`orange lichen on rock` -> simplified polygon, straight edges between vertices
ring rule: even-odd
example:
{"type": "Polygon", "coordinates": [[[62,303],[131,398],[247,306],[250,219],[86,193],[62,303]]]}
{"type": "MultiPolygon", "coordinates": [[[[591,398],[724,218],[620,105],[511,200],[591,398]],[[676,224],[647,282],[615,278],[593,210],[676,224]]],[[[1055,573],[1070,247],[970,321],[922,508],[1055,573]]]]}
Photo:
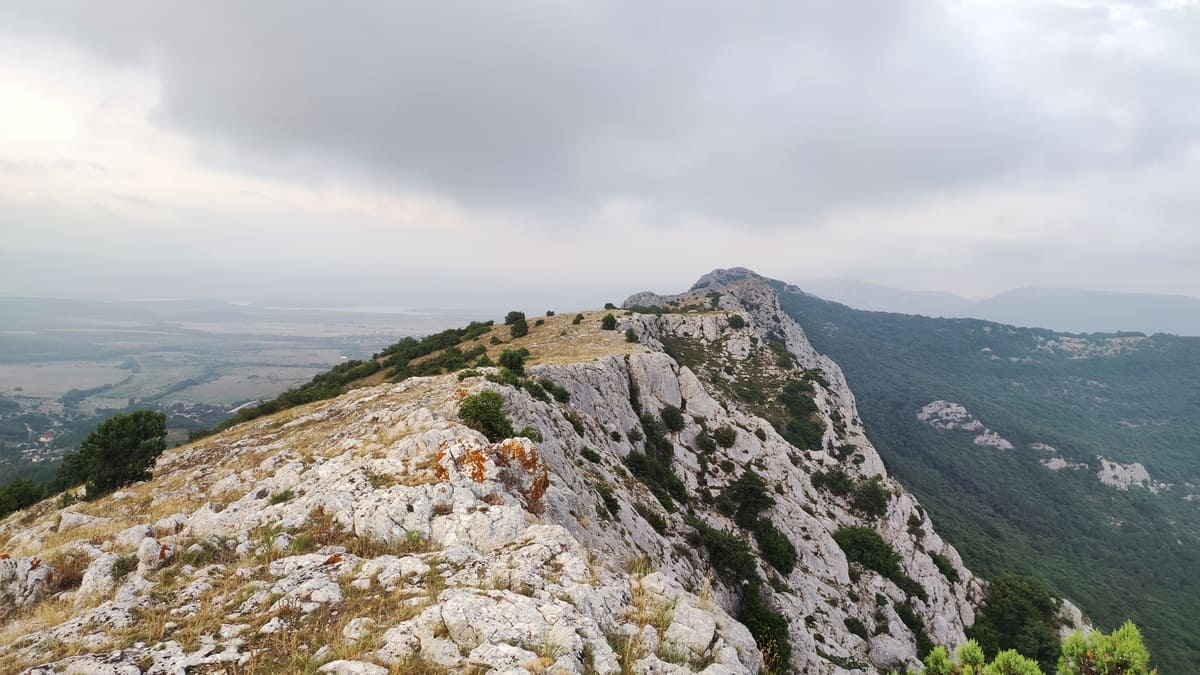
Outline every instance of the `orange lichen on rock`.
{"type": "Polygon", "coordinates": [[[462,444],[456,454],[447,443],[439,447],[435,462],[434,475],[441,480],[448,480],[450,463],[465,476],[476,483],[483,483],[489,480],[497,480],[510,490],[519,493],[524,499],[529,510],[536,513],[541,511],[541,499],[549,485],[549,472],[541,461],[536,447],[522,439],[508,439],[488,445],[462,444]]]}

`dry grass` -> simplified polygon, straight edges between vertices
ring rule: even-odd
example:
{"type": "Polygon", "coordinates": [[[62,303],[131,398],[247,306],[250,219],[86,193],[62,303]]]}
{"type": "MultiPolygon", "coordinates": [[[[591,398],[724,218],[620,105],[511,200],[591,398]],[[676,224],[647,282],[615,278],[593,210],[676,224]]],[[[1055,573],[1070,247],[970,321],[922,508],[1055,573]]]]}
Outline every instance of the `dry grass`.
{"type": "MultiPolygon", "coordinates": [[[[64,599],[60,600],[51,599],[14,611],[0,629],[0,645],[5,645],[5,649],[11,649],[24,636],[56,626],[70,619],[77,612],[71,600],[64,599]]],[[[42,652],[52,652],[56,654],[63,650],[69,651],[78,648],[61,642],[57,647],[48,646],[39,648],[37,659],[41,661],[49,660],[42,652]]],[[[15,664],[18,671],[22,668],[33,664],[31,663],[15,664]]],[[[63,657],[73,655],[73,653],[65,653],[63,657]]],[[[7,662],[6,667],[14,664],[7,662]]]]}
{"type": "Polygon", "coordinates": [[[623,310],[589,310],[582,313],[584,318],[580,324],[572,324],[575,313],[564,313],[551,317],[533,317],[529,319],[529,333],[524,337],[513,339],[510,335],[510,327],[506,325],[495,326],[490,332],[464,345],[464,350],[480,343],[487,348],[489,358],[496,362],[501,352],[507,349],[527,348],[531,354],[526,365],[583,363],[611,356],[622,356],[626,354],[648,352],[647,348],[639,343],[626,342],[622,331],[607,331],[600,329],[600,321],[605,314],[611,313],[619,317],[623,314],[623,310]],[[489,340],[493,336],[499,338],[503,344],[492,345],[489,340]],[[535,324],[538,319],[544,319],[545,323],[539,326],[535,324]]]}
{"type": "Polygon", "coordinates": [[[79,587],[90,560],[83,552],[75,550],[57,552],[45,562],[53,569],[49,583],[51,594],[69,590],[79,587]]]}

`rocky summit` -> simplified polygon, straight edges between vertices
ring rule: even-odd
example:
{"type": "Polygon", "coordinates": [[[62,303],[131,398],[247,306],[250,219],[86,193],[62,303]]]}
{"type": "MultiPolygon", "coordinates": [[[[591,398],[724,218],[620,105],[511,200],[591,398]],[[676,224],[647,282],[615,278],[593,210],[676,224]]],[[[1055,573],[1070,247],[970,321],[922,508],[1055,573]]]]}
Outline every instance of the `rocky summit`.
{"type": "Polygon", "coordinates": [[[500,325],[473,340],[491,352],[528,349],[523,374],[484,366],[441,375],[362,383],[336,398],[285,410],[164,453],[148,480],[93,501],[48,500],[0,522],[0,671],[39,673],[638,673],[875,673],[915,668],[928,646],[961,644],[984,589],[941,538],[916,500],[891,478],[866,435],[840,368],[815,350],[766,282],[749,272],[722,269],[679,296],[637,294],[621,309],[549,316],[515,339],[500,325]],[[512,437],[487,437],[459,413],[464,403],[486,391],[498,393],[512,437]]]}

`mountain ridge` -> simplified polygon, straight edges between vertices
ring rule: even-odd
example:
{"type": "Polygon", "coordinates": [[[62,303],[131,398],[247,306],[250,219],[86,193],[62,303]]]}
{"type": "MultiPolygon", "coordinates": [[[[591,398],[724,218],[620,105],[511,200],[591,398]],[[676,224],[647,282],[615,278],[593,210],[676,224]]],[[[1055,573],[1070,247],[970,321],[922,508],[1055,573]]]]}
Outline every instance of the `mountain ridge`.
{"type": "Polygon", "coordinates": [[[163,455],[152,480],[68,509],[48,501],[0,522],[6,587],[29,604],[4,633],[7,658],[45,663],[48,648],[57,667],[137,667],[140,673],[225,664],[268,670],[277,659],[330,672],[400,672],[418,665],[458,672],[475,667],[615,673],[626,667],[662,672],[752,673],[786,653],[784,644],[760,642],[771,633],[791,647],[786,667],[802,673],[879,672],[915,666],[923,644],[960,644],[984,589],[905,489],[889,477],[863,428],[838,365],[816,351],[762,278],[736,270],[678,298],[679,312],[629,313],[609,332],[598,327],[604,311],[547,317],[524,337],[505,339],[503,325],[471,339],[487,350],[529,346],[527,374],[517,379],[489,366],[352,389],[343,395],[265,416],[163,455]],[[492,440],[462,424],[460,402],[487,391],[501,395],[505,412],[527,437],[492,440]],[[897,561],[882,572],[850,559],[839,534],[858,528],[875,532],[897,561]],[[868,507],[819,485],[814,476],[840,473],[878,499],[868,507]],[[762,480],[762,511],[746,515],[726,496],[762,480]],[[52,591],[65,556],[80,556],[78,587],[52,591]],[[286,641],[300,629],[325,641],[306,654],[286,641]],[[363,614],[381,596],[410,608],[399,614],[363,614]],[[750,567],[723,567],[715,551],[749,553],[750,567]],[[776,404],[776,391],[791,392],[801,412],[776,404]],[[223,589],[234,599],[202,610],[223,589]],[[117,563],[130,567],[119,579],[111,571],[117,563]]]}
{"type": "Polygon", "coordinates": [[[1156,294],[1038,286],[1016,288],[985,298],[968,298],[941,291],[911,291],[847,279],[816,279],[793,284],[816,296],[862,310],[891,312],[943,318],[973,318],[1024,327],[1040,327],[1068,333],[1112,333],[1116,332],[1165,333],[1187,336],[1200,336],[1200,298],[1178,294],[1156,294]]]}

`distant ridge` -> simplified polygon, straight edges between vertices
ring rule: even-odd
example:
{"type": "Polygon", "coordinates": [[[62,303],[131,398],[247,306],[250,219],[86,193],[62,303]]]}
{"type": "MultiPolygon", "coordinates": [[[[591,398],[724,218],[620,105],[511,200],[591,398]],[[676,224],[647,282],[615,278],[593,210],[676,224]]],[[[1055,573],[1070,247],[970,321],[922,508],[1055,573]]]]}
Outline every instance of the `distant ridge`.
{"type": "Polygon", "coordinates": [[[902,290],[854,280],[835,279],[801,281],[798,286],[808,293],[858,309],[951,318],[975,318],[1028,327],[1038,327],[1073,333],[1118,332],[1166,333],[1200,337],[1200,298],[1178,295],[1133,293],[1054,287],[1030,287],[1014,289],[989,298],[975,300],[944,292],[902,290]]]}

